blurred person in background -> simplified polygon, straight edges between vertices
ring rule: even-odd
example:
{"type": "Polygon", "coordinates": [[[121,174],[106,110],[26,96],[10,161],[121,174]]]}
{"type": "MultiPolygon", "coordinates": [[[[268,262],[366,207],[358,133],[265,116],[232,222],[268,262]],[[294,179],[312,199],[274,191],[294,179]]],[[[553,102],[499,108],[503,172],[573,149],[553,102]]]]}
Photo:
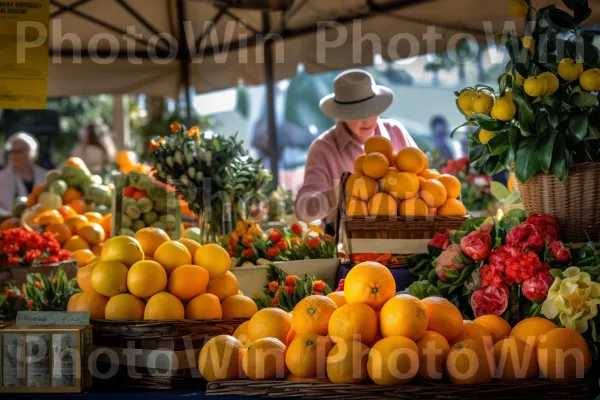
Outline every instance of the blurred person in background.
{"type": "Polygon", "coordinates": [[[407,147],[418,147],[404,127],[397,121],[380,119],[379,116],[392,104],[394,97],[393,92],[385,86],[376,85],[372,75],[363,70],[353,69],[339,74],[334,81],[334,93],[324,97],[319,104],[323,113],[336,120],[336,125],[328,130],[312,143],[307,159],[304,182],[297,196],[295,207],[295,214],[301,220],[308,222],[319,220],[326,223],[326,231],[332,234],[338,204],[339,192],[339,184],[343,171],[354,171],[354,162],[357,156],[364,153],[364,142],[372,136],[383,136],[391,141],[395,152],[407,147]]]}
{"type": "Polygon", "coordinates": [[[46,170],[34,164],[38,154],[38,144],[34,137],[24,132],[18,132],[8,138],[5,147],[7,164],[0,172],[0,208],[4,210],[10,210],[16,198],[22,196],[28,196],[32,191],[34,187],[45,183],[45,178],[46,170]]]}
{"type": "Polygon", "coordinates": [[[71,156],[81,158],[89,169],[93,172],[97,173],[109,164],[113,162],[116,152],[115,146],[112,139],[109,128],[105,125],[97,123],[98,124],[90,124],[80,132],[81,142],[74,147],[71,156]]]}
{"type": "Polygon", "coordinates": [[[450,138],[450,134],[448,122],[442,115],[434,115],[430,121],[430,127],[434,142],[433,141],[434,148],[438,150],[441,158],[445,160],[451,160],[461,158],[461,154],[462,152],[460,144],[450,138]]]}

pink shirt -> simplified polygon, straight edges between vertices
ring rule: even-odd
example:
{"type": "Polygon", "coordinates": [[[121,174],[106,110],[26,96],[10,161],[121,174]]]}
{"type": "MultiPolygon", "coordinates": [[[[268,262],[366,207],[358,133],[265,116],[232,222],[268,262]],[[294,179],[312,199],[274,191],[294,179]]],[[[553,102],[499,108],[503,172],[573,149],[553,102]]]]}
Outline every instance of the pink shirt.
{"type": "MultiPolygon", "coordinates": [[[[339,183],[343,172],[348,171],[353,172],[355,158],[364,153],[364,145],[348,130],[343,122],[338,122],[335,126],[328,130],[312,143],[308,154],[303,185],[297,195],[295,206],[296,216],[303,221],[310,222],[320,219],[332,223],[336,216],[338,192],[333,198],[328,191],[339,183]]],[[[418,147],[404,127],[396,121],[380,119],[374,134],[378,136],[384,136],[391,140],[395,151],[408,147],[418,147]]]]}

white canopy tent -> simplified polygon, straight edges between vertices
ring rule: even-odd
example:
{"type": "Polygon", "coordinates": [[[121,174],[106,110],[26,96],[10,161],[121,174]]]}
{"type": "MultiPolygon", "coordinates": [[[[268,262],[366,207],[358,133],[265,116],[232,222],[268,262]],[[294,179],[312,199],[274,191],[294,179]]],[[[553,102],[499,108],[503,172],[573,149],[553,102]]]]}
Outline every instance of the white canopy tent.
{"type": "MultiPolygon", "coordinates": [[[[374,55],[379,53],[387,60],[397,60],[426,53],[441,52],[455,46],[461,39],[472,38],[479,42],[490,40],[495,32],[508,28],[513,22],[521,32],[526,24],[524,20],[512,21],[508,11],[509,0],[212,0],[51,0],[49,96],[138,93],[175,97],[185,90],[190,111],[189,87],[194,88],[197,94],[237,86],[241,78],[247,86],[267,82],[269,96],[271,148],[277,150],[272,95],[273,82],[295,76],[300,62],[310,74],[373,64],[374,55]],[[439,36],[432,42],[432,33],[439,36]]],[[[600,23],[600,0],[589,0],[592,13],[589,23],[600,23]]],[[[530,0],[532,7],[540,8],[553,3],[563,8],[561,0],[530,0]]]]}

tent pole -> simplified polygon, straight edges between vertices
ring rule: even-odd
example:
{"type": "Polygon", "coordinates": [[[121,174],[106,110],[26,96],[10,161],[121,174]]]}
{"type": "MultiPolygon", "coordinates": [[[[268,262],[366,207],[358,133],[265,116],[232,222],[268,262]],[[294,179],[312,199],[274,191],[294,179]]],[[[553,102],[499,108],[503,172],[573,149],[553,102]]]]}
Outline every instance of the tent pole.
{"type": "Polygon", "coordinates": [[[179,43],[179,51],[178,58],[181,65],[181,83],[184,89],[184,92],[186,107],[185,121],[188,128],[192,126],[192,103],[190,85],[190,59],[191,59],[187,37],[185,30],[184,21],[186,21],[186,15],[185,11],[184,0],[177,0],[177,12],[180,38],[179,43]]]}
{"type": "MultiPolygon", "coordinates": [[[[279,156],[277,140],[277,128],[275,112],[275,96],[273,54],[273,41],[266,38],[263,43],[264,47],[265,76],[267,99],[267,110],[268,132],[270,155],[271,169],[275,186],[279,185],[279,156]]],[[[262,15],[263,23],[263,33],[266,37],[271,30],[269,15],[269,11],[263,11],[262,15]]]]}

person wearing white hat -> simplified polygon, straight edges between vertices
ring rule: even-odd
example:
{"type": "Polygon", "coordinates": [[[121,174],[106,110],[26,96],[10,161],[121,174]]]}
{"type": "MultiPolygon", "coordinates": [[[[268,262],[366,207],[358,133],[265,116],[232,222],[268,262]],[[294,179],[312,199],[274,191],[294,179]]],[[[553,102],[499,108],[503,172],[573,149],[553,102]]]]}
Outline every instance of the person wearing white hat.
{"type": "Polygon", "coordinates": [[[336,125],[325,132],[311,145],[306,163],[304,183],[297,195],[295,206],[296,216],[301,220],[308,222],[320,220],[331,224],[335,218],[339,194],[339,181],[344,171],[353,172],[355,158],[364,152],[364,142],[373,135],[386,137],[392,142],[395,152],[407,147],[418,147],[403,126],[399,122],[392,120],[385,120],[378,117],[392,104],[394,97],[393,93],[389,88],[376,84],[372,75],[365,71],[356,69],[343,72],[334,79],[334,93],[323,98],[320,103],[320,107],[323,112],[336,120],[336,125]]]}

